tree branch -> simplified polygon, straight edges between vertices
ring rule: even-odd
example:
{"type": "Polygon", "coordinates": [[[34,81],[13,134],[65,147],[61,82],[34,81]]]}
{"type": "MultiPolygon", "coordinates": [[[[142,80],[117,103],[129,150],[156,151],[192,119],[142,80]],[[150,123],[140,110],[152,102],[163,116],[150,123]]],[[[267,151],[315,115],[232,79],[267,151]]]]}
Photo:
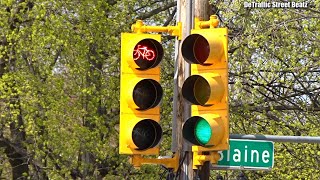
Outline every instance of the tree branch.
{"type": "Polygon", "coordinates": [[[143,14],[142,15],[137,17],[137,19],[139,19],[143,20],[148,18],[152,16],[168,9],[172,7],[176,6],[177,2],[172,2],[168,4],[167,4],[164,6],[162,6],[147,13],[143,14]]]}

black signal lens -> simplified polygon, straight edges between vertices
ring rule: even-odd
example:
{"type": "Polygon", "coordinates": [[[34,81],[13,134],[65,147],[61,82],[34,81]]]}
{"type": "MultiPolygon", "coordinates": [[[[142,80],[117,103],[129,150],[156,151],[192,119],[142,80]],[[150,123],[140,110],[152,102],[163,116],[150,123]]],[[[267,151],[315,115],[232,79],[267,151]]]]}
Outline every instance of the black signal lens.
{"type": "Polygon", "coordinates": [[[163,92],[161,85],[156,81],[151,79],[144,79],[140,81],[139,81],[134,88],[133,93],[133,99],[135,104],[139,107],[138,110],[148,110],[148,109],[156,107],[160,102],[162,98],[163,92]]]}
{"type": "Polygon", "coordinates": [[[184,98],[193,104],[198,105],[205,106],[210,97],[211,91],[210,85],[209,84],[207,80],[201,76],[197,75],[193,75],[189,77],[188,77],[185,81],[182,88],[182,94],[184,98]]]}
{"type": "Polygon", "coordinates": [[[137,150],[144,150],[155,147],[160,141],[161,139],[162,133],[162,129],[160,125],[155,121],[151,119],[144,119],[136,124],[133,129],[132,136],[133,141],[136,146],[137,146],[137,150]]]}

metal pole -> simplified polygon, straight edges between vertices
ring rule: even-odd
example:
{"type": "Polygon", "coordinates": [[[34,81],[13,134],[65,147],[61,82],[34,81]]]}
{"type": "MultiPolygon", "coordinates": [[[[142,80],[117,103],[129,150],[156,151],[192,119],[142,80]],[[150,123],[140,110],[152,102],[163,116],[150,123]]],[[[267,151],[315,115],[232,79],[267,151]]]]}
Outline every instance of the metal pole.
{"type": "Polygon", "coordinates": [[[280,142],[297,143],[320,143],[320,137],[302,136],[286,136],[268,135],[248,135],[234,134],[230,134],[229,137],[231,139],[243,139],[262,140],[266,140],[276,142],[280,142]]]}

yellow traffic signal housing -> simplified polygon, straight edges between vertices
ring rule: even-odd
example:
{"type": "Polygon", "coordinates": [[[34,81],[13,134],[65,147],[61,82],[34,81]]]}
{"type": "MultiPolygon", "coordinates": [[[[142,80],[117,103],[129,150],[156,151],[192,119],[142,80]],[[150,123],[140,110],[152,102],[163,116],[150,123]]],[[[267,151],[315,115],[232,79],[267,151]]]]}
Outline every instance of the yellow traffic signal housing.
{"type": "Polygon", "coordinates": [[[161,41],[161,35],[136,33],[121,33],[121,66],[120,89],[120,119],[119,142],[119,154],[143,154],[147,155],[160,153],[158,145],[162,136],[162,130],[159,124],[160,118],[160,113],[159,104],[162,98],[163,91],[159,82],[160,80],[160,67],[158,66],[162,59],[163,55],[163,49],[160,43],[161,41]]]}
{"type": "Polygon", "coordinates": [[[189,63],[191,63],[191,76],[186,79],[182,88],[182,94],[185,99],[191,103],[191,117],[187,119],[183,126],[183,137],[188,141],[193,144],[192,151],[197,152],[209,152],[229,149],[229,128],[228,95],[228,69],[227,46],[227,28],[210,28],[208,29],[196,29],[192,30],[190,35],[183,41],[181,49],[183,58],[189,63]]]}
{"type": "Polygon", "coordinates": [[[218,152],[214,152],[214,151],[208,153],[210,154],[203,155],[202,152],[200,152],[194,151],[193,154],[193,169],[197,169],[197,166],[199,166],[203,165],[204,162],[209,161],[213,164],[217,164],[217,163],[220,158],[220,154],[219,156],[218,152]]]}

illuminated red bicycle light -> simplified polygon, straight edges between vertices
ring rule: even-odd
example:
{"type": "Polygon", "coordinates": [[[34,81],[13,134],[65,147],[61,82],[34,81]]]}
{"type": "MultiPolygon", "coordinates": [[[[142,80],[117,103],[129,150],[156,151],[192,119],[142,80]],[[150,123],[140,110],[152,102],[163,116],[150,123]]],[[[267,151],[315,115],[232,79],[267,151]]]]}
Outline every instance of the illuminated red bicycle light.
{"type": "Polygon", "coordinates": [[[142,58],[142,60],[152,61],[154,60],[156,56],[155,55],[155,51],[147,46],[137,45],[134,50],[134,52],[133,56],[135,61],[141,58],[142,58]]]}
{"type": "Polygon", "coordinates": [[[139,41],[134,48],[133,53],[133,59],[139,68],[136,69],[140,70],[145,70],[156,67],[161,61],[163,57],[163,49],[161,44],[157,41],[153,39],[144,39],[140,41],[139,41]]]}

